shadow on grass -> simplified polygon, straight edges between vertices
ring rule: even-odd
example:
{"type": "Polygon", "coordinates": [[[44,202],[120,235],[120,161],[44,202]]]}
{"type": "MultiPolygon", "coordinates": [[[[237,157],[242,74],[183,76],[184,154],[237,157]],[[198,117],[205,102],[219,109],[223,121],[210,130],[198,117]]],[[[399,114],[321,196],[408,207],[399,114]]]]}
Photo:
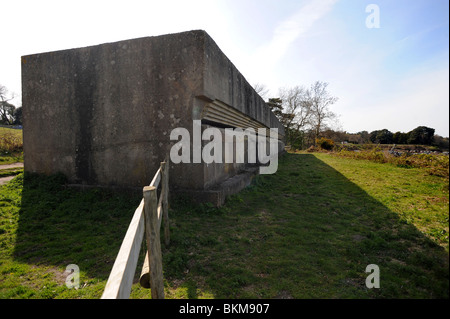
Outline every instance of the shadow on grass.
{"type": "Polygon", "coordinates": [[[223,208],[217,209],[204,205],[200,207],[190,206],[185,202],[173,203],[171,214],[173,222],[172,243],[164,252],[164,268],[169,288],[188,287],[186,297],[201,297],[201,292],[220,298],[448,298],[449,285],[448,266],[448,255],[445,250],[426,237],[412,225],[402,221],[391,211],[337,171],[311,154],[287,154],[280,159],[279,171],[275,174],[259,176],[249,188],[231,198],[223,208]],[[368,275],[365,271],[368,264],[377,264],[380,270],[380,289],[368,289],[365,283],[368,275]]]}
{"type": "Polygon", "coordinates": [[[15,247],[13,254],[15,260],[36,265],[54,267],[64,272],[66,266],[70,264],[78,265],[83,276],[100,280],[107,280],[113,264],[133,214],[141,199],[140,194],[128,193],[120,193],[103,189],[93,189],[81,191],[65,187],[65,177],[61,175],[56,175],[48,177],[36,175],[25,174],[22,191],[15,247]]]}
{"type": "MultiPolygon", "coordinates": [[[[312,155],[285,154],[280,160],[279,170],[276,174],[259,176],[250,187],[229,199],[224,207],[217,209],[207,205],[194,205],[181,199],[171,200],[171,245],[163,248],[163,265],[167,297],[182,298],[448,298],[449,285],[448,266],[448,255],[445,250],[427,238],[412,225],[404,223],[392,212],[338,172],[312,155]],[[371,263],[380,267],[380,289],[368,289],[365,284],[366,276],[365,269],[371,263]]],[[[22,198],[13,257],[20,262],[64,268],[69,264],[77,264],[84,275],[106,282],[132,216],[141,198],[140,194],[122,194],[96,189],[81,192],[64,188],[64,176],[44,177],[26,176],[23,183],[22,198]]],[[[141,262],[136,269],[140,272],[141,262]]]]}

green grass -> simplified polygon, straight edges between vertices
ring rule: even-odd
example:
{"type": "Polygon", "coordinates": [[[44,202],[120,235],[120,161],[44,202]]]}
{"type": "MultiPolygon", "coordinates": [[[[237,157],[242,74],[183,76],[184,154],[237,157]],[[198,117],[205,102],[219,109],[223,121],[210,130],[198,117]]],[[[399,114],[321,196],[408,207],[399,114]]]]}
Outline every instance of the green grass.
{"type": "Polygon", "coordinates": [[[0,298],[96,298],[100,297],[131,217],[140,199],[136,196],[95,189],[81,192],[63,187],[65,180],[63,176],[44,177],[21,174],[0,189],[0,298]],[[80,269],[82,290],[68,289],[65,285],[65,267],[70,264],[77,264],[80,269]]]}
{"type": "Polygon", "coordinates": [[[16,153],[12,155],[0,155],[0,165],[4,165],[16,163],[25,161],[23,159],[23,153],[17,154],[19,153],[16,153]]]}
{"type": "Polygon", "coordinates": [[[448,253],[449,245],[449,203],[448,192],[449,188],[448,179],[433,175],[427,169],[411,168],[400,168],[389,164],[382,165],[368,161],[357,161],[349,159],[340,159],[322,154],[316,154],[322,161],[336,169],[350,181],[356,184],[370,196],[375,198],[398,216],[402,222],[413,224],[422,232],[445,248],[448,253]]]}
{"type": "MultiPolygon", "coordinates": [[[[254,185],[233,198],[224,208],[218,210],[210,209],[185,208],[185,204],[174,207],[172,214],[175,224],[173,228],[174,244],[164,255],[167,275],[177,279],[176,284],[193,285],[189,291],[199,291],[217,298],[423,298],[448,297],[448,190],[445,179],[428,175],[420,170],[412,170],[362,161],[335,158],[325,154],[289,154],[280,161],[280,168],[276,175],[259,176],[254,185]],[[369,290],[365,286],[365,266],[376,263],[380,267],[382,289],[369,290]],[[401,194],[398,189],[400,183],[404,183],[401,194]]],[[[193,294],[186,297],[197,297],[193,294]]]]}
{"type": "Polygon", "coordinates": [[[21,173],[23,173],[23,168],[9,168],[7,169],[1,169],[0,172],[0,177],[13,176],[17,175],[21,173]]]}
{"type": "MultiPolygon", "coordinates": [[[[215,208],[210,205],[195,205],[180,197],[170,199],[171,243],[169,247],[162,246],[166,298],[448,298],[449,286],[448,249],[448,179],[433,176],[420,169],[405,168],[359,160],[334,157],[327,154],[287,154],[280,159],[278,173],[259,176],[250,187],[229,199],[224,207],[215,208]],[[367,289],[365,267],[376,263],[380,269],[380,289],[367,289]]],[[[20,175],[0,189],[0,298],[100,298],[132,214],[140,201],[139,197],[96,189],[83,192],[63,188],[64,178],[60,176],[45,177],[20,175]],[[80,266],[82,288],[77,290],[65,288],[63,271],[70,262],[80,266]]],[[[150,298],[150,292],[134,284],[130,298],[150,298]]],[[[142,251],[137,273],[142,265],[142,251]]]]}

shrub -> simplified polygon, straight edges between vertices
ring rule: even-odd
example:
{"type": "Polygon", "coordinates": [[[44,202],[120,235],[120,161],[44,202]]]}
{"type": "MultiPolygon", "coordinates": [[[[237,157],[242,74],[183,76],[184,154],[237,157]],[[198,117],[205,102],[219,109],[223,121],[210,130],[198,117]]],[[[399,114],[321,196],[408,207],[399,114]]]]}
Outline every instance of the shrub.
{"type": "Polygon", "coordinates": [[[334,146],[334,142],[330,139],[324,138],[320,138],[316,139],[316,145],[320,147],[321,149],[328,150],[328,151],[332,150],[334,146]]]}

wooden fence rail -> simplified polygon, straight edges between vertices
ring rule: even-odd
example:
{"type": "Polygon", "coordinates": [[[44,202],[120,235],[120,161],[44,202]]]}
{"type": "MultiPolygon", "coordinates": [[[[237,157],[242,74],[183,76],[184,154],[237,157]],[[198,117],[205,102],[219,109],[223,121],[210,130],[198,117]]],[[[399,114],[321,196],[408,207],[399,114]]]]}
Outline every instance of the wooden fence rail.
{"type": "Polygon", "coordinates": [[[151,288],[151,295],[153,299],[164,299],[164,290],[162,268],[162,259],[160,241],[160,229],[162,220],[164,220],[164,238],[166,246],[170,244],[169,221],[168,215],[169,171],[169,165],[166,160],[161,165],[149,186],[144,187],[143,192],[143,197],[132,218],[109,277],[101,299],[128,299],[130,294],[139,256],[141,245],[145,234],[147,250],[140,278],[140,284],[145,288],[151,288]],[[158,201],[157,192],[158,186],[161,186],[160,196],[158,201]]]}

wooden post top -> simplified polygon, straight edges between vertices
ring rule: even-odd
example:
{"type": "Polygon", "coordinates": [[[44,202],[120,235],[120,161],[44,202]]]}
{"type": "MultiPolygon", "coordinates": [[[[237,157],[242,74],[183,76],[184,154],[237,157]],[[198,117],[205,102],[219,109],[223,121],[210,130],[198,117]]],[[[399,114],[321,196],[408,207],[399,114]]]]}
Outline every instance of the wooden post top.
{"type": "Polygon", "coordinates": [[[152,191],[156,189],[156,187],[152,186],[146,186],[143,188],[143,192],[152,191]]]}

